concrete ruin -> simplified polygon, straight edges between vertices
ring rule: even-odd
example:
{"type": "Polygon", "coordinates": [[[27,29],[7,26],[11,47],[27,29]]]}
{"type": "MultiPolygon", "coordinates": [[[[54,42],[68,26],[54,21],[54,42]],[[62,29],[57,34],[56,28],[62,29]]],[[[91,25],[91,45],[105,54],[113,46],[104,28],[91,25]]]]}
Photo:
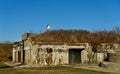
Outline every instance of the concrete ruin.
{"type": "Polygon", "coordinates": [[[120,69],[120,45],[118,44],[116,44],[114,50],[114,52],[109,52],[108,55],[108,61],[107,62],[105,61],[101,62],[100,65],[100,66],[108,69],[111,70],[119,71],[120,69]]]}
{"type": "MultiPolygon", "coordinates": [[[[110,61],[113,61],[113,59],[109,57],[108,59],[108,55],[111,56],[110,52],[111,53],[116,53],[115,50],[119,50],[120,48],[120,44],[112,43],[102,43],[98,44],[94,47],[92,44],[88,43],[66,43],[50,42],[35,42],[30,38],[26,35],[23,35],[22,41],[20,42],[14,43],[13,54],[13,62],[20,62],[24,64],[26,64],[32,67],[38,66],[55,65],[73,64],[81,64],[94,63],[98,63],[102,62],[107,59],[110,61]],[[98,51],[93,51],[93,50],[97,50],[98,51]]],[[[120,62],[120,61],[116,61],[119,62],[120,62]]],[[[112,57],[114,57],[113,55],[112,57]]]]}

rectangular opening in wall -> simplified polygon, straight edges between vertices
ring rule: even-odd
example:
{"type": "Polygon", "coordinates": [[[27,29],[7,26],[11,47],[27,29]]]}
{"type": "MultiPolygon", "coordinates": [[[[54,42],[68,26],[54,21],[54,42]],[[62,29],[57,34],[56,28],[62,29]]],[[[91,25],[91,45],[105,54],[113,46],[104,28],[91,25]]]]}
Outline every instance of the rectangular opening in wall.
{"type": "Polygon", "coordinates": [[[81,51],[84,49],[78,49],[74,48],[76,49],[73,48],[71,49],[69,49],[69,64],[80,64],[81,62],[81,51]]]}
{"type": "Polygon", "coordinates": [[[23,50],[23,62],[25,65],[25,50],[23,50]]]}
{"type": "Polygon", "coordinates": [[[18,62],[21,62],[21,51],[18,51],[18,62]]]}

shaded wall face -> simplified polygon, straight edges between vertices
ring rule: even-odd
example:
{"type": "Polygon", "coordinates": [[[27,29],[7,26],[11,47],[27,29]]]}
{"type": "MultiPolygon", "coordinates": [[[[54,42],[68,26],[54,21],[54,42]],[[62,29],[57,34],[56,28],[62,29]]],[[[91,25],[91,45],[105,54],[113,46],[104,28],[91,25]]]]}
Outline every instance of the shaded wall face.
{"type": "Polygon", "coordinates": [[[109,53],[108,56],[108,60],[109,62],[120,63],[120,53],[109,53]]]}
{"type": "Polygon", "coordinates": [[[24,50],[24,64],[29,64],[30,62],[30,51],[28,50],[24,50]]]}
{"type": "Polygon", "coordinates": [[[118,44],[114,45],[115,49],[114,47],[114,53],[108,53],[108,60],[109,62],[120,63],[120,45],[116,45],[118,44]]]}
{"type": "Polygon", "coordinates": [[[32,49],[32,44],[30,40],[28,39],[24,41],[24,46],[23,44],[24,47],[22,53],[22,59],[24,64],[29,64],[30,65],[31,64],[32,56],[32,52],[31,54],[33,47],[32,49]]]}

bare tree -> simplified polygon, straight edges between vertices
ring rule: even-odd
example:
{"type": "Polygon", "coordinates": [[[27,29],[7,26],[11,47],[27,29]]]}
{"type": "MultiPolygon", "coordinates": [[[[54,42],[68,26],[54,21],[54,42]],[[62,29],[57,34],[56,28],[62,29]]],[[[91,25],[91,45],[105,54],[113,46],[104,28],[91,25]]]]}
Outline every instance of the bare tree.
{"type": "Polygon", "coordinates": [[[112,32],[116,34],[120,34],[120,26],[116,26],[118,27],[114,27],[112,31],[112,32]]]}

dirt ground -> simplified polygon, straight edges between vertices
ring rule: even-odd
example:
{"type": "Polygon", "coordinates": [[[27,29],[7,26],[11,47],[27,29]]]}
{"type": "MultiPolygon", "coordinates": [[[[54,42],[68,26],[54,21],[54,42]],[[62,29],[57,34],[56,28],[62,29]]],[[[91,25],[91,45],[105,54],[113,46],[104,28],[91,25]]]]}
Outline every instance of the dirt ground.
{"type": "Polygon", "coordinates": [[[89,64],[85,65],[67,65],[71,67],[78,68],[85,69],[98,71],[107,72],[117,73],[120,74],[120,70],[117,70],[116,68],[116,70],[105,68],[98,66],[98,64],[89,64]]]}

